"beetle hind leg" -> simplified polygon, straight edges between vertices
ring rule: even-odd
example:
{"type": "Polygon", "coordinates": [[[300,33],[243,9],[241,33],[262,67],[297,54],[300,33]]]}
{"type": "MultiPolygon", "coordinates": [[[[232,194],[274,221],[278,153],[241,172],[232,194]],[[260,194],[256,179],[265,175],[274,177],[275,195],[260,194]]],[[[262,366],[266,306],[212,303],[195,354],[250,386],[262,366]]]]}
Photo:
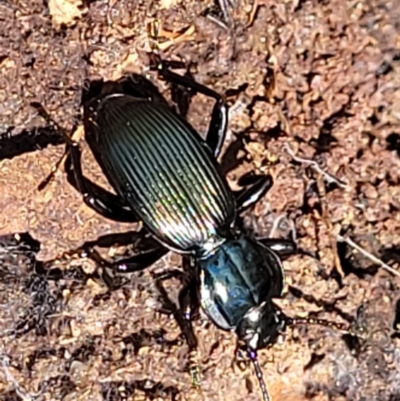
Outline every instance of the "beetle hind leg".
{"type": "Polygon", "coordinates": [[[157,70],[159,76],[165,80],[175,84],[183,86],[196,92],[212,98],[216,101],[213,107],[211,118],[206,137],[206,141],[216,159],[219,156],[223,142],[224,142],[228,123],[228,106],[223,96],[222,96],[215,91],[187,76],[183,76],[173,72],[170,68],[182,67],[182,63],[172,61],[172,62],[164,60],[163,61],[157,53],[152,53],[153,63],[152,69],[157,70]]]}
{"type": "Polygon", "coordinates": [[[201,386],[201,372],[198,355],[198,341],[193,328],[192,322],[197,315],[200,307],[200,301],[197,289],[197,280],[195,270],[190,257],[184,256],[182,266],[184,271],[178,270],[169,271],[160,275],[154,275],[157,287],[162,298],[165,306],[168,311],[172,312],[188,345],[188,369],[191,377],[192,387],[199,389],[201,386]],[[177,309],[175,303],[170,300],[167,293],[161,282],[171,278],[175,278],[181,281],[184,286],[179,294],[179,309],[177,309]]]}
{"type": "Polygon", "coordinates": [[[135,223],[139,221],[138,219],[132,211],[125,208],[123,199],[119,196],[107,191],[90,180],[83,175],[81,160],[81,150],[78,144],[73,144],[65,162],[65,169],[68,181],[77,191],[81,193],[84,203],[90,208],[94,210],[105,218],[120,222],[135,223]]]}
{"type": "MultiPolygon", "coordinates": [[[[137,218],[132,211],[124,208],[124,202],[122,198],[102,188],[84,176],[81,163],[81,150],[79,144],[76,140],[69,136],[68,132],[57,123],[49,114],[40,103],[33,102],[31,104],[45,120],[49,125],[54,127],[60,134],[66,143],[66,149],[63,155],[52,169],[51,173],[39,184],[38,189],[43,190],[53,179],[60,166],[64,163],[66,173],[68,182],[83,196],[83,200],[86,205],[104,217],[115,221],[133,223],[138,222],[137,218]]],[[[74,131],[82,136],[83,130],[78,130],[74,131]]]]}

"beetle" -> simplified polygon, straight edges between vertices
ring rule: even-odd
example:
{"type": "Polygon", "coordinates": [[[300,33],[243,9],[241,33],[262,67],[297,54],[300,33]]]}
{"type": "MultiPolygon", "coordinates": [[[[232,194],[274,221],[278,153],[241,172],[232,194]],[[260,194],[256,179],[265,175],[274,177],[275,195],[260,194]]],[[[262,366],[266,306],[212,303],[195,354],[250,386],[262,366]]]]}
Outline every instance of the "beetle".
{"type": "MultiPolygon", "coordinates": [[[[82,93],[84,117],[85,140],[115,193],[108,192],[83,175],[80,146],[60,127],[56,128],[63,134],[67,144],[68,156],[65,165],[68,181],[81,193],[86,204],[104,217],[122,222],[141,222],[156,240],[156,246],[144,254],[113,263],[109,266],[120,272],[132,272],[146,268],[170,251],[181,254],[190,267],[191,276],[189,285],[183,289],[180,298],[181,310],[186,320],[191,321],[193,305],[198,302],[207,316],[219,329],[236,332],[239,346],[246,351],[255,368],[264,401],[270,400],[257,359],[257,351],[272,343],[283,329],[288,321],[272,300],[282,295],[284,276],[281,259],[296,252],[294,241],[268,238],[252,238],[238,224],[238,215],[259,201],[273,184],[269,175],[245,175],[239,181],[243,188],[235,193],[231,190],[216,161],[225,138],[228,120],[228,107],[224,98],[213,90],[190,78],[175,73],[167,61],[156,58],[152,67],[162,79],[215,99],[207,134],[204,138],[174,109],[144,76],[132,74],[115,81],[93,81],[82,93]]],[[[35,104],[43,116],[49,119],[43,108],[35,104]]],[[[191,349],[198,344],[192,338],[191,349]]]]}

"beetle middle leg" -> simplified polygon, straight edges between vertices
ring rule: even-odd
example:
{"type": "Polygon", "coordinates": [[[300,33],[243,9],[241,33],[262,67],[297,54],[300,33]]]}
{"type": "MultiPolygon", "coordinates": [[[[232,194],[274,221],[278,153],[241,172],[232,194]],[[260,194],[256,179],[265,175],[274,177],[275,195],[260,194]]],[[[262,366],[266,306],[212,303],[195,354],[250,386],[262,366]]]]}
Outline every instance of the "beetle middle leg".
{"type": "Polygon", "coordinates": [[[290,239],[265,238],[260,238],[262,239],[257,239],[257,241],[270,248],[277,253],[279,257],[283,260],[296,253],[297,251],[297,247],[294,241],[290,239]]]}
{"type": "Polygon", "coordinates": [[[88,258],[94,261],[98,266],[109,269],[118,273],[131,273],[144,270],[152,265],[170,251],[154,240],[151,244],[146,241],[146,251],[139,250],[145,248],[144,244],[147,238],[140,232],[127,232],[127,233],[104,235],[93,241],[88,241],[78,248],[63,253],[57,260],[72,257],[76,255],[88,258]],[[115,257],[111,261],[104,259],[94,247],[108,248],[115,245],[127,245],[132,244],[141,252],[132,256],[124,258],[115,257]]]}
{"type": "Polygon", "coordinates": [[[103,267],[108,268],[118,273],[131,273],[143,270],[151,266],[158,260],[170,251],[162,246],[156,246],[142,253],[126,258],[116,260],[111,262],[101,257],[99,253],[92,247],[85,246],[82,251],[83,255],[95,261],[98,265],[103,267]]]}
{"type": "Polygon", "coordinates": [[[237,212],[240,213],[248,209],[259,201],[273,185],[273,178],[269,175],[257,175],[251,172],[245,174],[239,179],[238,184],[244,188],[236,192],[235,194],[237,205],[237,212]]]}
{"type": "Polygon", "coordinates": [[[96,273],[92,276],[106,285],[109,290],[115,289],[121,287],[121,282],[110,272],[119,273],[130,273],[142,271],[151,266],[169,251],[160,244],[147,236],[145,232],[130,231],[125,233],[109,234],[99,237],[95,240],[87,242],[75,249],[64,252],[52,260],[43,263],[44,268],[50,271],[56,264],[63,260],[68,261],[72,259],[80,259],[84,258],[92,260],[96,266],[96,273]],[[136,254],[129,257],[114,257],[110,260],[104,258],[94,247],[109,248],[115,246],[125,246],[133,244],[136,254]]]}

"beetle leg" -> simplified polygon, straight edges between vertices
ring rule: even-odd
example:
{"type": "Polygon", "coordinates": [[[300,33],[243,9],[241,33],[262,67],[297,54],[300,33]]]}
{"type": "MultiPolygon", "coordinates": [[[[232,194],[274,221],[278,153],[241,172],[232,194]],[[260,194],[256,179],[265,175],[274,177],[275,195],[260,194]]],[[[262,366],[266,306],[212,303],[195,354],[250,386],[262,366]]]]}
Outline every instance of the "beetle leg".
{"type": "MultiPolygon", "coordinates": [[[[206,137],[206,141],[212,151],[215,158],[217,158],[220,153],[221,148],[225,138],[228,121],[228,107],[223,96],[222,96],[215,91],[205,86],[186,76],[182,76],[173,72],[169,69],[170,63],[167,61],[163,61],[158,55],[154,54],[155,62],[155,67],[157,70],[160,77],[168,81],[178,85],[181,85],[194,91],[216,100],[213,109],[211,118],[206,137]]],[[[170,65],[174,65],[173,61],[170,65]]]]}
{"type": "Polygon", "coordinates": [[[133,212],[124,208],[124,203],[121,197],[112,193],[107,191],[90,180],[83,175],[81,160],[81,150],[78,143],[72,142],[70,145],[70,150],[67,158],[65,162],[65,170],[67,174],[67,179],[70,184],[81,193],[84,203],[89,207],[104,217],[115,221],[133,223],[139,221],[133,212]]]}
{"type": "Polygon", "coordinates": [[[179,295],[179,301],[180,309],[183,315],[183,317],[187,322],[189,331],[186,335],[189,346],[189,370],[193,387],[199,388],[201,385],[200,368],[198,360],[197,339],[194,343],[194,340],[187,337],[195,336],[192,324],[193,319],[198,315],[200,307],[200,300],[198,290],[197,270],[191,257],[184,256],[182,266],[184,271],[191,275],[190,281],[187,284],[181,291],[179,295]]]}
{"type": "Polygon", "coordinates": [[[111,269],[118,273],[131,273],[144,270],[152,265],[167,253],[170,251],[160,245],[159,245],[143,253],[138,254],[131,257],[113,261],[111,262],[105,259],[91,246],[84,246],[82,252],[83,256],[91,259],[96,262],[100,266],[111,269]]]}
{"type": "Polygon", "coordinates": [[[67,251],[63,253],[55,259],[44,263],[48,268],[58,261],[64,259],[68,260],[72,258],[88,258],[92,260],[101,267],[108,268],[120,273],[128,273],[142,270],[150,266],[169,251],[155,240],[148,236],[146,231],[130,231],[125,233],[103,235],[93,241],[89,241],[85,243],[77,249],[67,251]],[[106,260],[93,248],[97,247],[104,248],[109,248],[113,246],[125,246],[127,245],[133,245],[134,249],[140,253],[128,258],[120,259],[116,258],[112,261],[106,260]]]}
{"type": "Polygon", "coordinates": [[[184,284],[186,284],[180,292],[179,297],[179,302],[180,308],[185,319],[192,320],[198,315],[200,307],[200,299],[198,291],[198,287],[197,270],[190,257],[183,257],[183,261],[182,265],[183,269],[187,274],[185,275],[191,278],[184,284]]]}
{"type": "Polygon", "coordinates": [[[249,172],[240,178],[238,184],[247,187],[235,193],[238,209],[236,210],[240,213],[249,208],[258,202],[266,193],[272,186],[273,182],[271,175],[256,175],[249,172]]]}
{"type": "Polygon", "coordinates": [[[195,316],[197,316],[200,308],[200,300],[197,289],[198,282],[192,270],[188,270],[192,267],[189,257],[183,257],[183,261],[182,266],[184,271],[180,270],[171,270],[158,274],[153,274],[153,278],[163,281],[169,279],[174,278],[180,281],[183,285],[178,297],[179,301],[180,310],[183,316],[187,320],[194,320],[195,316]]]}
{"type": "MultiPolygon", "coordinates": [[[[191,314],[186,314],[186,306],[190,304],[189,298],[192,294],[192,290],[186,291],[191,287],[194,282],[193,278],[188,285],[184,287],[179,296],[179,301],[180,309],[178,310],[173,302],[169,299],[168,294],[162,284],[163,281],[171,277],[177,278],[181,280],[185,280],[185,273],[173,271],[164,275],[156,277],[156,286],[168,310],[172,312],[185,338],[189,348],[188,363],[189,371],[193,386],[197,388],[201,386],[200,379],[200,369],[198,361],[198,341],[193,328],[191,314]]],[[[191,258],[183,256],[183,266],[184,270],[190,266],[191,262],[191,258]]]]}
{"type": "MultiPolygon", "coordinates": [[[[133,212],[123,208],[123,202],[120,197],[105,190],[92,182],[83,175],[81,163],[81,150],[79,144],[69,136],[68,132],[53,119],[40,103],[34,102],[31,104],[46,121],[50,125],[54,127],[60,134],[64,140],[67,147],[66,151],[67,157],[65,163],[65,168],[67,175],[68,182],[83,195],[83,200],[87,206],[94,210],[102,216],[116,221],[133,223],[138,221],[137,217],[133,213],[133,212]]],[[[48,177],[39,185],[39,189],[43,189],[51,180],[53,175],[59,166],[56,166],[48,177]]],[[[63,157],[58,164],[63,161],[63,157]]]]}
{"type": "Polygon", "coordinates": [[[265,238],[260,238],[262,239],[257,239],[257,241],[270,248],[275,252],[276,252],[281,259],[284,259],[296,253],[297,249],[297,247],[294,241],[285,239],[265,238]]]}
{"type": "Polygon", "coordinates": [[[197,289],[198,281],[196,278],[195,267],[191,258],[183,255],[182,265],[184,272],[180,271],[171,271],[157,280],[163,280],[171,277],[175,277],[184,283],[186,283],[179,294],[179,313],[175,317],[187,342],[189,349],[188,362],[192,385],[197,388],[201,386],[200,371],[200,367],[198,361],[198,342],[193,327],[192,322],[194,318],[198,314],[200,306],[200,301],[197,289]],[[186,281],[189,274],[190,276],[189,282],[186,281]]]}

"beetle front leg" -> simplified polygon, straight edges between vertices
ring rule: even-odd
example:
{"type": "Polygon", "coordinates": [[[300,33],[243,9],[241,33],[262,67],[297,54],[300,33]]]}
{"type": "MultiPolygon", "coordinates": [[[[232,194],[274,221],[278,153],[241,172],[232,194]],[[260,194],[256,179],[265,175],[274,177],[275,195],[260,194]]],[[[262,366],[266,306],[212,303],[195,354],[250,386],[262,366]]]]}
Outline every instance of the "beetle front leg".
{"type": "Polygon", "coordinates": [[[237,205],[237,212],[240,213],[246,210],[257,203],[266,193],[273,185],[273,181],[271,175],[256,175],[252,173],[247,173],[240,178],[238,182],[239,185],[245,187],[245,188],[235,193],[237,205]]]}
{"type": "Polygon", "coordinates": [[[179,294],[179,302],[180,308],[185,319],[190,320],[194,320],[199,313],[201,303],[198,290],[199,286],[197,269],[190,257],[183,257],[183,261],[182,265],[183,269],[190,278],[186,281],[185,285],[179,294]]]}
{"type": "Polygon", "coordinates": [[[278,255],[281,259],[285,259],[290,256],[296,253],[297,251],[297,246],[294,241],[290,240],[279,239],[271,238],[263,238],[261,239],[257,239],[257,241],[268,247],[278,254],[278,255]]]}
{"type": "Polygon", "coordinates": [[[178,66],[179,64],[162,60],[159,56],[153,54],[155,66],[153,68],[157,69],[159,76],[172,83],[183,86],[211,98],[215,99],[216,103],[214,105],[211,118],[206,137],[206,142],[212,151],[215,158],[219,156],[223,142],[224,142],[228,123],[228,107],[224,98],[215,91],[185,76],[182,76],[173,72],[168,68],[170,65],[174,67],[178,66]]]}

